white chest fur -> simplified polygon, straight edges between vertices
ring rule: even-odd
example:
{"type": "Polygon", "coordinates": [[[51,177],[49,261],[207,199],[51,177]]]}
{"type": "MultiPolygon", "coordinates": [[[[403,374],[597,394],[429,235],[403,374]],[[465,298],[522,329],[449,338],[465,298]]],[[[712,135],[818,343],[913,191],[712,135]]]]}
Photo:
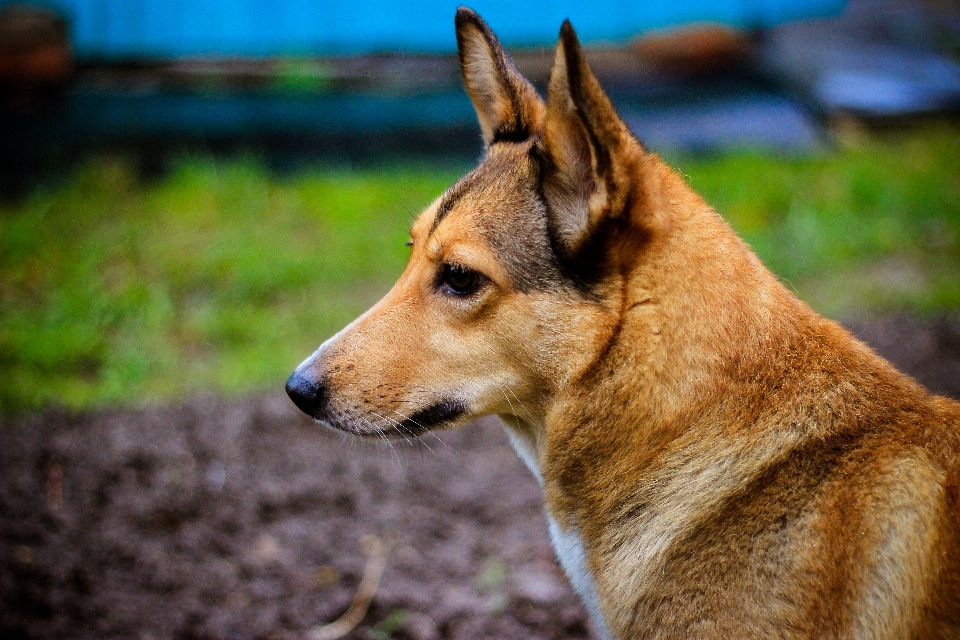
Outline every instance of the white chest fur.
{"type": "MultiPolygon", "coordinates": [[[[604,640],[612,639],[599,607],[599,602],[593,579],[587,564],[584,547],[578,531],[575,526],[564,530],[548,512],[547,514],[550,537],[559,561],[575,591],[581,598],[604,640]]],[[[506,431],[513,447],[541,485],[543,481],[539,465],[535,444],[521,431],[512,427],[505,421],[506,431]]]]}
{"type": "Polygon", "coordinates": [[[612,638],[600,611],[598,598],[593,578],[587,565],[585,551],[577,529],[573,526],[564,531],[548,513],[549,532],[557,556],[574,589],[581,598],[604,640],[611,640],[612,638]]]}

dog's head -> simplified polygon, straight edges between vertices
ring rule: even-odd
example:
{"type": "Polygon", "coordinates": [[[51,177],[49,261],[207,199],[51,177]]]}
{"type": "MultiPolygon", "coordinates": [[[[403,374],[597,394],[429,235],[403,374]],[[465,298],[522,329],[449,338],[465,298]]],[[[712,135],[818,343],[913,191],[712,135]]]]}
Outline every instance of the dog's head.
{"type": "Polygon", "coordinates": [[[416,434],[434,428],[455,426],[484,415],[495,414],[535,423],[547,411],[552,397],[579,378],[616,332],[625,301],[623,281],[638,255],[657,233],[654,173],[642,166],[654,161],[623,123],[587,65],[572,26],[563,23],[545,103],[519,72],[487,25],[470,9],[461,8],[455,16],[459,53],[466,88],[478,114],[487,150],[480,165],[453,185],[417,218],[410,231],[411,258],[399,280],[383,299],[308,357],[288,380],[287,391],[300,409],[335,428],[365,436],[416,434]]]}

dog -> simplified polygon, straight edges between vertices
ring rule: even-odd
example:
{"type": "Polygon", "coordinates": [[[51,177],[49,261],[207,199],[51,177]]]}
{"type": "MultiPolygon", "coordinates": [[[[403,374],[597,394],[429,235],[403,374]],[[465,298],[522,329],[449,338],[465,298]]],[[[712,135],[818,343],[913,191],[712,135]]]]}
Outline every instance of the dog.
{"type": "Polygon", "coordinates": [[[561,29],[545,101],[519,72],[482,18],[461,6],[455,18],[460,67],[486,143],[483,159],[418,217],[410,230],[411,259],[387,296],[307,357],[288,380],[287,392],[299,408],[330,428],[368,438],[417,435],[498,414],[514,447],[542,487],[549,529],[560,562],[604,638],[960,638],[960,403],[930,393],[792,295],[732,230],[680,177],[630,133],[589,68],[569,21],[561,29]]]}

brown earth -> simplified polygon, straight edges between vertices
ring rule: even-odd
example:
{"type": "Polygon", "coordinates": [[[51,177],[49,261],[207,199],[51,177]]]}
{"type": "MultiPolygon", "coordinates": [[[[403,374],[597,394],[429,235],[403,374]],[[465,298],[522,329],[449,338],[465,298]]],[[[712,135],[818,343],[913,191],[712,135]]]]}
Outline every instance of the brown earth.
{"type": "MultiPolygon", "coordinates": [[[[350,638],[593,638],[585,612],[562,577],[550,548],[537,485],[510,448],[495,419],[425,440],[423,446],[366,446],[321,431],[300,415],[284,396],[241,399],[199,398],[180,406],[130,411],[109,410],[74,416],[58,411],[0,422],[0,638],[302,638],[312,626],[335,619],[347,606],[365,567],[362,539],[368,535],[394,535],[398,541],[369,614],[350,638]]],[[[878,350],[934,390],[960,398],[960,316],[930,320],[896,316],[851,326],[878,350]]]]}

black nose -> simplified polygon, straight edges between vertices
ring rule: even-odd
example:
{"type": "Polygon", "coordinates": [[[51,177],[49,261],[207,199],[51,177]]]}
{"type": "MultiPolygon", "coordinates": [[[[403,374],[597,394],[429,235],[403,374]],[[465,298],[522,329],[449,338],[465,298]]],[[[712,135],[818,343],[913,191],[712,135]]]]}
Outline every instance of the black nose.
{"type": "Polygon", "coordinates": [[[324,400],[324,389],[322,385],[296,370],[287,380],[285,388],[288,395],[299,409],[312,417],[317,417],[317,413],[324,400]]]}

